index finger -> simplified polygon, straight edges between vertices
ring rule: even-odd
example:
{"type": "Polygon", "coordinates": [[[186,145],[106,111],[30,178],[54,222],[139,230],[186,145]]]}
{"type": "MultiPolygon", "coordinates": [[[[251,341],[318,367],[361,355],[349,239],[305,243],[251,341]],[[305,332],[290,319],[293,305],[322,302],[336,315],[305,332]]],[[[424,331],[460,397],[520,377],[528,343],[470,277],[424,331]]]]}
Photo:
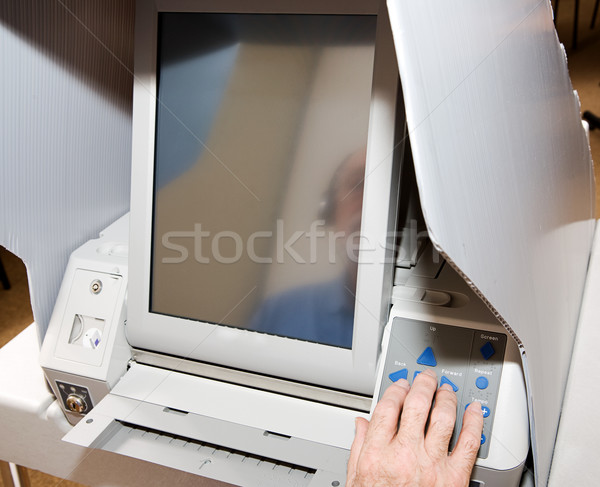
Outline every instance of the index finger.
{"type": "Polygon", "coordinates": [[[365,445],[379,445],[389,443],[396,434],[398,430],[399,415],[410,388],[407,379],[400,379],[388,387],[384,394],[374,409],[365,440],[365,445]]]}

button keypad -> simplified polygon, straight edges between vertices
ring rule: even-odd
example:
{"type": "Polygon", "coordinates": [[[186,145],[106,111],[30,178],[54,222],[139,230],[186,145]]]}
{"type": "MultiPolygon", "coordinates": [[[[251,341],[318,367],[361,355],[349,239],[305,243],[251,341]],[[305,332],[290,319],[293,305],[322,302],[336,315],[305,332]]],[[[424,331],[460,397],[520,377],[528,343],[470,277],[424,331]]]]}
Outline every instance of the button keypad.
{"type": "Polygon", "coordinates": [[[379,394],[379,399],[388,386],[401,378],[413,381],[419,373],[428,368],[433,369],[440,380],[439,385],[449,384],[457,395],[457,420],[450,447],[454,447],[462,426],[463,412],[470,402],[477,401],[481,402],[484,419],[484,427],[481,446],[478,454],[479,458],[487,458],[490,445],[493,441],[492,433],[494,414],[507,338],[505,334],[465,328],[401,318],[394,318],[384,365],[383,378],[379,394]]]}

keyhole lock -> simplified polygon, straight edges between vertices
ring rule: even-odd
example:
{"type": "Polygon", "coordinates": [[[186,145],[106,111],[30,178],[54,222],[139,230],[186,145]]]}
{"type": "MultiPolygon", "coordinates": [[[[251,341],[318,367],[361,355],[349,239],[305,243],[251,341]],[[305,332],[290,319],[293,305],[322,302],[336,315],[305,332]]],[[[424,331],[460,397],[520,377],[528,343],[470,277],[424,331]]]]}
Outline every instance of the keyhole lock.
{"type": "Polygon", "coordinates": [[[90,291],[94,294],[98,294],[101,292],[102,288],[102,283],[100,280],[96,279],[90,284],[90,291]]]}
{"type": "Polygon", "coordinates": [[[85,412],[87,408],[87,405],[83,398],[76,394],[70,394],[66,400],[66,405],[69,410],[73,412],[81,414],[85,412]]]}

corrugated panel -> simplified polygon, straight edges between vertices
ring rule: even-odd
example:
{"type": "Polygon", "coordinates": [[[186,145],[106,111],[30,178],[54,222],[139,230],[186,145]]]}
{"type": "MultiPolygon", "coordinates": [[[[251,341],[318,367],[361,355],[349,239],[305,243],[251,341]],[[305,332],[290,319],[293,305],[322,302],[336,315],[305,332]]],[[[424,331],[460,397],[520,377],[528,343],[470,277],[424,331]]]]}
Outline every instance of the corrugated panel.
{"type": "Polygon", "coordinates": [[[134,7],[131,1],[107,0],[55,2],[13,0],[3,3],[0,12],[0,155],[0,243],[25,261],[28,269],[34,316],[42,336],[45,332],[70,252],[128,210],[130,181],[132,60],[134,7]]]}

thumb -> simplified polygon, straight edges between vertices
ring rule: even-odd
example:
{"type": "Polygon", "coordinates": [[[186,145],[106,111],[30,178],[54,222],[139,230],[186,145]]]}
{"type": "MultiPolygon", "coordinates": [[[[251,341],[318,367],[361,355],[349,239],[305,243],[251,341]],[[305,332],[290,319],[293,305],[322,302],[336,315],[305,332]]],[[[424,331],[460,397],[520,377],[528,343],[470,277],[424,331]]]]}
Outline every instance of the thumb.
{"type": "Polygon", "coordinates": [[[351,447],[349,460],[348,462],[346,487],[351,487],[356,476],[358,462],[368,427],[369,423],[366,419],[359,417],[355,418],[355,437],[351,447]]]}

